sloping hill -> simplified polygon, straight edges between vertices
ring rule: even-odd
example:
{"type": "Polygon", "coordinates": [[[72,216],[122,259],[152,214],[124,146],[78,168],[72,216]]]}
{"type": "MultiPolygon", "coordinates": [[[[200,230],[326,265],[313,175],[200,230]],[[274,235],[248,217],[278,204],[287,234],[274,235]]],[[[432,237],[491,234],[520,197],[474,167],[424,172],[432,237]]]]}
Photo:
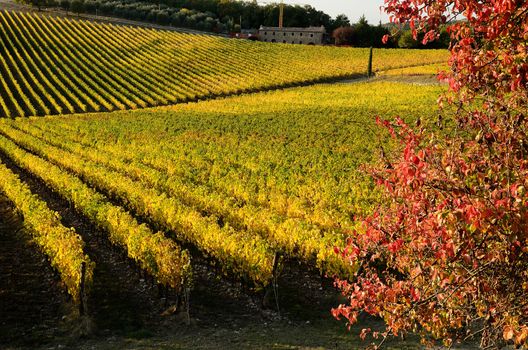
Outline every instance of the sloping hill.
{"type": "Polygon", "coordinates": [[[177,240],[196,247],[214,260],[226,274],[261,285],[270,284],[274,271],[274,257],[277,253],[318,268],[324,273],[346,275],[350,268],[334,252],[334,246],[342,246],[348,231],[355,226],[355,216],[367,213],[379,197],[369,177],[359,170],[360,165],[374,160],[382,142],[387,151],[392,149],[385,134],[375,128],[374,116],[400,115],[411,120],[419,116],[426,120],[435,114],[437,97],[443,89],[438,86],[420,86],[382,82],[356,84],[327,84],[160,108],[48,118],[24,118],[0,121],[0,150],[35,174],[33,161],[52,164],[80,179],[141,217],[175,236],[177,240]]]}
{"type": "MultiPolygon", "coordinates": [[[[0,12],[0,117],[11,117],[131,109],[171,104],[200,99],[309,83],[322,80],[356,76],[366,72],[369,50],[362,49],[273,44],[226,39],[205,35],[186,34],[106,24],[13,12],[0,12]]],[[[442,51],[376,50],[374,56],[375,70],[443,61],[447,53],[442,51]]]]}

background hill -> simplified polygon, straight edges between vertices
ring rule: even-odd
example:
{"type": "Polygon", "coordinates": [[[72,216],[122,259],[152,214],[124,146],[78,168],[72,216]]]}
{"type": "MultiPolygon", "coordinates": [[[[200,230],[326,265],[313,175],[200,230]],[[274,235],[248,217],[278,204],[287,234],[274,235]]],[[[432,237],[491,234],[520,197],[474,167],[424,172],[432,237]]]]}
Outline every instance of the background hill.
{"type": "MultiPolygon", "coordinates": [[[[363,49],[274,44],[226,39],[213,36],[179,33],[75,20],[6,11],[0,13],[0,86],[0,117],[11,117],[141,108],[270,89],[363,75],[367,70],[369,49],[363,49]]],[[[374,54],[374,70],[378,71],[411,65],[417,65],[444,61],[447,53],[443,51],[376,50],[374,54]]]]}

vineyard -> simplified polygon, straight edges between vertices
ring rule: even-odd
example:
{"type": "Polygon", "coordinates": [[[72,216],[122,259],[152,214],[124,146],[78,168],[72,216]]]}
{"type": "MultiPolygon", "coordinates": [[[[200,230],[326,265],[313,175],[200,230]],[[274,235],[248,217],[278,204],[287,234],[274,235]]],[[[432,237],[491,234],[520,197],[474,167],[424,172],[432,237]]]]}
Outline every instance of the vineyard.
{"type": "MultiPolygon", "coordinates": [[[[186,34],[43,16],[25,13],[0,11],[0,117],[17,117],[135,109],[262,90],[366,74],[369,53],[368,49],[321,47],[308,47],[300,45],[281,45],[225,39],[212,36],[186,34]],[[313,57],[318,57],[318,63],[313,65],[313,57]]],[[[406,50],[380,50],[374,52],[374,70],[378,71],[410,65],[445,62],[446,52],[439,50],[412,51],[406,50]]]]}
{"type": "MultiPolygon", "coordinates": [[[[388,134],[376,126],[375,117],[400,115],[410,121],[420,117],[426,125],[436,112],[435,102],[443,87],[437,84],[415,85],[388,81],[390,76],[434,74],[446,57],[444,50],[374,50],[373,69],[385,78],[367,82],[349,81],[366,75],[370,49],[271,44],[107,24],[19,12],[0,11],[0,203],[8,202],[20,216],[21,231],[32,241],[24,259],[41,261],[52,268],[56,276],[39,276],[40,271],[31,271],[34,280],[56,281],[41,285],[42,300],[53,298],[61,289],[76,313],[91,315],[99,328],[135,328],[154,314],[153,328],[164,329],[158,316],[187,310],[187,327],[191,324],[189,297],[194,295],[201,301],[243,294],[252,299],[233,309],[255,310],[253,298],[264,305],[275,299],[272,309],[280,313],[279,291],[297,290],[300,283],[310,285],[315,294],[335,299],[335,289],[323,287],[330,277],[350,278],[358,267],[345,261],[334,251],[346,247],[348,235],[357,227],[357,217],[369,214],[381,195],[362,168],[391,152],[394,146],[388,134]]],[[[21,243],[17,237],[1,232],[6,224],[0,216],[0,231],[6,260],[21,243]]],[[[1,343],[19,335],[0,323],[1,343]]],[[[23,303],[28,296],[22,291],[14,304],[23,303]]],[[[0,274],[6,263],[0,255],[0,274]]],[[[13,281],[14,271],[4,279],[13,281]]],[[[35,324],[41,323],[37,311],[35,324]]]]}
{"type": "MultiPolygon", "coordinates": [[[[0,0],[0,349],[377,349],[526,348],[528,344],[528,165],[526,161],[528,81],[528,3],[521,1],[473,1],[379,0],[391,23],[372,26],[364,15],[355,24],[344,13],[334,19],[311,6],[224,0],[136,4],[91,1],[34,1],[0,0]],[[230,33],[224,37],[175,27],[179,25],[223,30],[228,23],[230,33]],[[315,37],[326,29],[321,46],[294,44],[293,37],[315,37]],[[308,28],[282,26],[293,21],[317,26],[308,28]],[[450,50],[427,50],[439,40],[450,50]],[[262,8],[260,16],[235,9],[262,8]],[[277,16],[279,27],[262,27],[277,16]],[[395,44],[418,49],[387,49],[395,44]],[[136,22],[142,18],[168,26],[136,22]],[[265,43],[264,31],[277,39],[265,43]],[[96,14],[79,16],[83,8],[96,14]],[[263,26],[249,28],[244,24],[256,22],[263,26]]],[[[368,13],[371,1],[354,4],[368,13]]]]}
{"type": "Polygon", "coordinates": [[[179,290],[191,279],[189,256],[178,244],[195,247],[217,265],[224,274],[259,289],[269,285],[277,272],[277,261],[297,261],[328,275],[349,276],[355,267],[344,265],[334,252],[334,246],[344,247],[346,234],[354,227],[354,217],[368,212],[378,196],[371,182],[359,169],[360,165],[371,162],[382,146],[388,151],[387,136],[375,129],[374,116],[395,113],[412,117],[432,115],[439,88],[380,82],[345,85],[324,85],[146,110],[71,116],[4,120],[0,122],[0,151],[20,167],[44,182],[98,227],[106,231],[111,242],[120,247],[160,284],[179,290]],[[148,226],[139,225],[135,217],[163,231],[155,234],[148,226]]]}

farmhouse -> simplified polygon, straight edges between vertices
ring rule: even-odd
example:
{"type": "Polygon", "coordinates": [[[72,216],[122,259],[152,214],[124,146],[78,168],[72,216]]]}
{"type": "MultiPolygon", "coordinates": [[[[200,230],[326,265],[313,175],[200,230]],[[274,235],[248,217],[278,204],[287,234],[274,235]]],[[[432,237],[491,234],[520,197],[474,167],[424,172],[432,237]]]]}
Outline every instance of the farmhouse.
{"type": "Polygon", "coordinates": [[[278,43],[302,44],[313,45],[322,45],[324,42],[326,31],[325,26],[317,27],[300,28],[288,27],[267,27],[261,26],[258,33],[260,41],[278,43]]]}

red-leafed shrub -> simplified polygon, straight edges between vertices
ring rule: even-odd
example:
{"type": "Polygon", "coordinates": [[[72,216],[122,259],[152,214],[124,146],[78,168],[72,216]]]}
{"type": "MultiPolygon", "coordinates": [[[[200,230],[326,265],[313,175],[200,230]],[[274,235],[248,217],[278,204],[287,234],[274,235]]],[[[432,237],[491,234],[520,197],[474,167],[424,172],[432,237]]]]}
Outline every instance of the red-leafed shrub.
{"type": "Polygon", "coordinates": [[[385,8],[394,23],[410,23],[415,36],[420,32],[426,32],[424,42],[436,39],[440,27],[459,15],[461,20],[448,27],[452,40],[450,64],[452,70],[443,77],[449,82],[450,92],[439,103],[457,112],[447,137],[436,130],[410,127],[399,119],[393,122],[379,120],[401,143],[402,152],[373,171],[374,178],[385,190],[385,200],[373,214],[363,220],[363,229],[352,236],[341,257],[360,267],[353,281],[335,281],[349,301],[333,310],[334,315],[355,324],[360,311],[381,317],[386,323],[385,331],[373,335],[382,337],[403,335],[410,332],[419,333],[426,344],[437,338],[447,344],[477,337],[482,348],[499,348],[506,344],[528,347],[528,135],[528,2],[524,0],[434,0],[385,0],[385,8]]]}

